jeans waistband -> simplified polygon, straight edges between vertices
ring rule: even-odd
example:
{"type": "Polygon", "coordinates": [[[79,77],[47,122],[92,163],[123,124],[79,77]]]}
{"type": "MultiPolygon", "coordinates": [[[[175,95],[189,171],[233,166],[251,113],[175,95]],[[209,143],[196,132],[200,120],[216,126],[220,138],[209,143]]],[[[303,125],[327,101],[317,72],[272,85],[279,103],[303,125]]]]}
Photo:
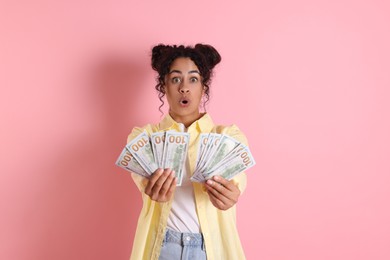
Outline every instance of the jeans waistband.
{"type": "Polygon", "coordinates": [[[203,235],[200,233],[181,233],[167,228],[164,241],[179,244],[182,246],[200,246],[204,249],[204,244],[203,235]]]}

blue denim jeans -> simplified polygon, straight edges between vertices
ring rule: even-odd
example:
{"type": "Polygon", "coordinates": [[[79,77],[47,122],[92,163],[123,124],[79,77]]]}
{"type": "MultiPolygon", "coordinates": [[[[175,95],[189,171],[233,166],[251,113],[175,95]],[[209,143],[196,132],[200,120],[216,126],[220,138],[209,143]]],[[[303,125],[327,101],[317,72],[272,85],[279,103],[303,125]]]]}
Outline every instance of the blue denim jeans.
{"type": "Polygon", "coordinates": [[[164,240],[162,246],[160,255],[159,260],[193,260],[191,259],[200,260],[206,260],[206,253],[202,234],[196,233],[182,233],[167,229],[164,240]]]}

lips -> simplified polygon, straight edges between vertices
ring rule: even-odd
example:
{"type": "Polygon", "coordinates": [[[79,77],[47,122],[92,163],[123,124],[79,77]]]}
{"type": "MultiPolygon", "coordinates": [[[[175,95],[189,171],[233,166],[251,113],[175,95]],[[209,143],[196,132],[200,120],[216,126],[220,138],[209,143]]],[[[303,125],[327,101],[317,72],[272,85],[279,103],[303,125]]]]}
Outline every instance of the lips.
{"type": "Polygon", "coordinates": [[[184,98],[181,98],[179,102],[181,106],[188,106],[190,102],[191,101],[187,98],[183,97],[184,98]]]}

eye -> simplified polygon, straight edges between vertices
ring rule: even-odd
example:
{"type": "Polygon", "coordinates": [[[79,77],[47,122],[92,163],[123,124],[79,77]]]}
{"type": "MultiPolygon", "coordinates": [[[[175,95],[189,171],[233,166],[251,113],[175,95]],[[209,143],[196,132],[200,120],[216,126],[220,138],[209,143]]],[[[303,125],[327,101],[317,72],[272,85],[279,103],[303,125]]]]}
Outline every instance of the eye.
{"type": "Polygon", "coordinates": [[[175,77],[171,79],[171,82],[175,84],[182,82],[180,81],[182,80],[178,77],[175,77]]]}
{"type": "Polygon", "coordinates": [[[194,83],[198,82],[198,78],[196,77],[191,77],[190,80],[190,82],[194,83]]]}

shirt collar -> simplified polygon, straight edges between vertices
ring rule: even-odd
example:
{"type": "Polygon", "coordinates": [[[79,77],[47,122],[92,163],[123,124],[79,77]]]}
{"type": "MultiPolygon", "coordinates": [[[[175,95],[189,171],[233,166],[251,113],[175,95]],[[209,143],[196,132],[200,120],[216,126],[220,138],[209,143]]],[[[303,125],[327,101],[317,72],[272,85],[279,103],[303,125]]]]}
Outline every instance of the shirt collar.
{"type": "MultiPolygon", "coordinates": [[[[190,127],[196,126],[200,131],[201,132],[209,132],[213,129],[214,125],[214,124],[210,115],[206,113],[202,116],[202,117],[194,122],[190,127]]],[[[177,123],[168,113],[159,124],[159,128],[162,132],[163,131],[171,129],[174,129],[179,131],[180,129],[179,123],[177,123]]]]}

